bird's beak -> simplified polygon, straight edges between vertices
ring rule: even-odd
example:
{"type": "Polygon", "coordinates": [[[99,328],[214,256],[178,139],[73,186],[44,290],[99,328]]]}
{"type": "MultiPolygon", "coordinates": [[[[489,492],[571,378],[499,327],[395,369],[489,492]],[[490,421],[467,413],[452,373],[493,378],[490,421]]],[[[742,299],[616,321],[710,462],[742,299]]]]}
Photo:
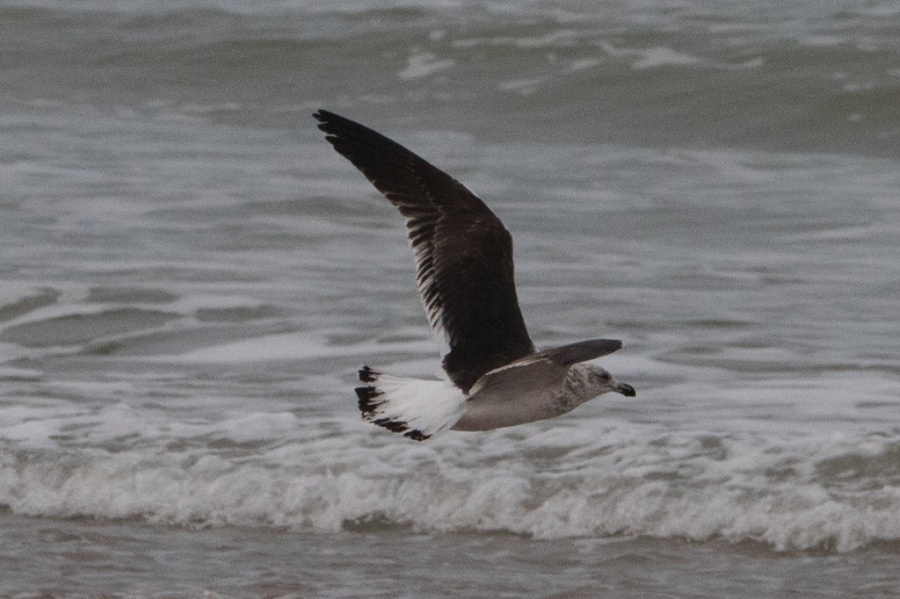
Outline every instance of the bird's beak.
{"type": "Polygon", "coordinates": [[[625,383],[617,383],[615,387],[616,391],[627,397],[635,397],[636,395],[635,389],[632,386],[625,383]]]}

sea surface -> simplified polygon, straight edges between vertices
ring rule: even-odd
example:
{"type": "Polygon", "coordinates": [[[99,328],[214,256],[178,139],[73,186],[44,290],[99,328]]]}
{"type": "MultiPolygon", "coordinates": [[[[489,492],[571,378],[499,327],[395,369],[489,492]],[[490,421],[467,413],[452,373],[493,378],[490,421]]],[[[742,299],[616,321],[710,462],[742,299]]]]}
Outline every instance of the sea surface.
{"type": "Polygon", "coordinates": [[[896,1],[490,0],[79,1],[2,0],[0,18],[0,598],[366,598],[373,597],[684,598],[900,597],[900,5],[896,1]],[[362,422],[352,389],[361,363],[400,375],[431,377],[440,373],[438,350],[419,303],[402,218],[323,138],[311,114],[320,107],[345,115],[390,135],[467,184],[503,219],[515,238],[519,297],[532,337],[541,348],[594,337],[623,339],[624,348],[599,362],[637,390],[637,398],[605,395],[561,418],[487,433],[448,433],[422,444],[362,422]]]}

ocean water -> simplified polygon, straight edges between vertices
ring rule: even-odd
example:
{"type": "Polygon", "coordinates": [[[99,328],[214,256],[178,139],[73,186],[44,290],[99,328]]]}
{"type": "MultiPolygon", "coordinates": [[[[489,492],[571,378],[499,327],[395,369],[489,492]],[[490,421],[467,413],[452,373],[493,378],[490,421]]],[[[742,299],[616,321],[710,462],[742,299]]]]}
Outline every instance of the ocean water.
{"type": "Polygon", "coordinates": [[[894,597],[900,595],[900,49],[900,9],[895,2],[505,1],[96,1],[66,2],[0,1],[0,597],[80,597],[894,597]],[[439,372],[439,355],[418,299],[401,217],[323,139],[310,113],[321,107],[352,117],[398,140],[468,184],[502,217],[515,239],[519,296],[534,342],[545,347],[592,337],[622,338],[626,346],[600,363],[637,389],[637,398],[602,396],[562,418],[488,433],[451,433],[420,444],[362,422],[351,390],[362,362],[398,374],[427,377],[439,372]]]}

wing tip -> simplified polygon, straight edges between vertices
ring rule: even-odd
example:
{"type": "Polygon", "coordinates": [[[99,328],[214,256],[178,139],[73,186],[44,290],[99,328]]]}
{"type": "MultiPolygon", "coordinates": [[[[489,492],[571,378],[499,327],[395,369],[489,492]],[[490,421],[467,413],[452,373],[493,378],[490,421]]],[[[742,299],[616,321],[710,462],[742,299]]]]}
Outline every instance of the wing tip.
{"type": "Polygon", "coordinates": [[[319,109],[311,115],[319,122],[317,128],[327,134],[325,139],[332,143],[336,140],[339,132],[337,131],[338,122],[342,117],[324,109],[319,109]]]}
{"type": "Polygon", "coordinates": [[[320,108],[311,114],[315,119],[321,122],[325,122],[331,119],[337,115],[325,109],[320,108]]]}

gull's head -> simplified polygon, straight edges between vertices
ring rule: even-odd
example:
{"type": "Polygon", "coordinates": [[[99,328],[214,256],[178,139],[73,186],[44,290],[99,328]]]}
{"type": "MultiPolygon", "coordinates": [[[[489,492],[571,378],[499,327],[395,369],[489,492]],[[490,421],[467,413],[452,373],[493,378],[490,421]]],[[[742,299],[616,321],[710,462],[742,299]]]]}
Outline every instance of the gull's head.
{"type": "Polygon", "coordinates": [[[609,392],[615,392],[627,397],[636,397],[635,389],[629,384],[619,382],[614,379],[608,371],[596,365],[592,365],[592,377],[598,395],[609,392]]]}

